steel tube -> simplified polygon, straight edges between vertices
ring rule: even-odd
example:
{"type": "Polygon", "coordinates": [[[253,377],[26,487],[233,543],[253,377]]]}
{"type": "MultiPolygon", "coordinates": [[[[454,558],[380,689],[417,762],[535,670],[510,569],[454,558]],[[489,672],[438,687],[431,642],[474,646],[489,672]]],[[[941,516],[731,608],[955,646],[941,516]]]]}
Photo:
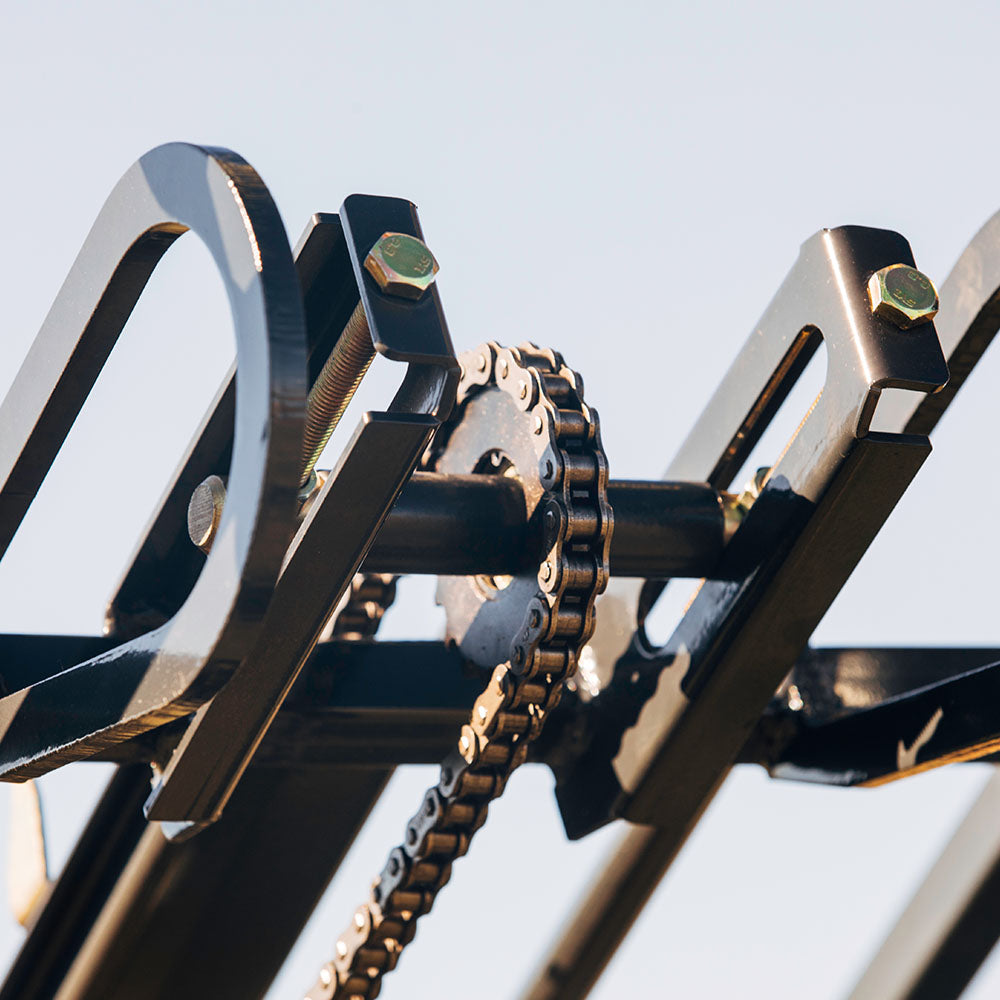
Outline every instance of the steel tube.
{"type": "MultiPolygon", "coordinates": [[[[363,566],[365,572],[449,575],[511,574],[542,561],[543,543],[539,524],[527,520],[522,491],[516,479],[502,476],[448,476],[432,473],[416,473],[410,480],[376,538],[363,566]]],[[[657,578],[712,576],[725,545],[722,496],[705,483],[613,481],[608,488],[615,521],[610,557],[612,575],[657,578]]]]}

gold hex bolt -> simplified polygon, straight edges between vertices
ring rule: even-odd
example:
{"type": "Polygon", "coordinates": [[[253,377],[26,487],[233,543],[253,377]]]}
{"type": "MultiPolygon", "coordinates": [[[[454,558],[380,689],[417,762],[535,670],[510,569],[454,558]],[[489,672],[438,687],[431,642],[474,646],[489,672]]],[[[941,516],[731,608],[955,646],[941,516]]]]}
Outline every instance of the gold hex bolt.
{"type": "MultiPolygon", "coordinates": [[[[330,356],[314,383],[307,400],[301,484],[304,496],[308,496],[315,463],[340,420],[376,353],[363,305],[359,302],[343,330],[330,356]]],[[[382,290],[389,294],[418,299],[434,281],[439,267],[431,252],[421,240],[405,234],[384,233],[367,254],[364,265],[382,290]]]]}
{"type": "Polygon", "coordinates": [[[382,291],[392,295],[418,300],[435,280],[439,267],[432,253],[421,240],[406,234],[386,232],[379,239],[366,257],[365,268],[373,277],[382,291]]]}
{"type": "Polygon", "coordinates": [[[937,314],[939,306],[938,293],[931,279],[917,269],[904,264],[893,264],[874,272],[868,283],[868,291],[873,314],[905,330],[930,321],[937,314]]]}

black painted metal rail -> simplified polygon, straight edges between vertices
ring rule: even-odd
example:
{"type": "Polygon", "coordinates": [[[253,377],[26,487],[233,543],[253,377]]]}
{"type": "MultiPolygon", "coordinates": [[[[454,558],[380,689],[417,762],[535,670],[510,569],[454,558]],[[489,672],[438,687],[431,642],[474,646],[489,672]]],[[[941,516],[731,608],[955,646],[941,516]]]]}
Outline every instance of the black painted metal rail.
{"type": "MultiPolygon", "coordinates": [[[[524,500],[516,480],[502,476],[457,476],[416,472],[405,487],[374,542],[362,568],[368,572],[407,574],[462,575],[515,573],[540,561],[543,543],[540,525],[526,521],[524,500]]],[[[648,578],[709,577],[717,570],[725,543],[724,495],[705,483],[646,481],[612,481],[608,486],[615,522],[611,551],[611,574],[648,578]]]]}

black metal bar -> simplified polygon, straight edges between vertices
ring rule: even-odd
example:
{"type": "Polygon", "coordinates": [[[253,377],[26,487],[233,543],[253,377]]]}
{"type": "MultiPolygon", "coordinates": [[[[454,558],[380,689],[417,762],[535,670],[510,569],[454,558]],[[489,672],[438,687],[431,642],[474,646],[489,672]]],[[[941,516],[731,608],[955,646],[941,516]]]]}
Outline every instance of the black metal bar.
{"type": "MultiPolygon", "coordinates": [[[[825,388],[771,472],[769,480],[723,555],[732,582],[705,582],[667,645],[651,652],[641,633],[617,666],[613,681],[587,706],[589,730],[602,735],[581,744],[576,761],[565,760],[556,791],[569,834],[581,835],[618,815],[660,828],[628,861],[611,860],[607,879],[625,891],[613,874],[639,864],[656,884],[716,792],[774,691],[805,646],[810,635],[929,452],[926,438],[868,432],[881,389],[895,387],[929,393],[947,380],[947,370],[931,325],[911,337],[872,316],[866,293],[868,276],[889,263],[912,263],[909,247],[898,234],[847,226],[822,232],[805,243],[798,261],[668,471],[668,478],[706,480],[724,490],[746,457],[763,420],[800,370],[803,354],[821,333],[827,345],[828,366],[825,388]]],[[[621,939],[606,918],[613,891],[590,918],[609,933],[573,940],[583,917],[572,919],[551,954],[580,960],[584,947],[598,949],[586,961],[591,973],[567,986],[556,978],[535,984],[539,995],[569,1000],[585,996],[621,939]]],[[[642,907],[646,894],[633,897],[632,906],[642,907]]]]}
{"type": "Polygon", "coordinates": [[[523,492],[515,479],[501,476],[452,476],[416,472],[405,485],[369,550],[363,565],[366,572],[396,574],[441,574],[452,575],[513,573],[537,556],[542,544],[540,526],[527,524],[523,492]]]}
{"type": "MultiPolygon", "coordinates": [[[[995,905],[1000,896],[995,860],[1000,851],[995,805],[1000,795],[995,778],[983,797],[963,823],[948,850],[865,975],[852,1000],[870,997],[946,998],[957,997],[1000,936],[1000,918],[995,905]],[[961,857],[981,860],[980,868],[962,878],[961,857]],[[909,949],[898,945],[922,928],[922,947],[909,949]],[[870,985],[884,985],[885,992],[871,993],[870,985]]],[[[926,400],[901,397],[887,399],[879,415],[888,425],[926,434],[934,428],[1000,329],[1000,213],[996,213],[972,239],[941,288],[941,308],[936,324],[952,375],[946,388],[926,400]]]]}
{"type": "MultiPolygon", "coordinates": [[[[415,473],[404,487],[363,562],[364,571],[382,573],[426,573],[460,575],[512,573],[540,561],[541,533],[538,526],[526,523],[523,497],[516,480],[500,476],[448,476],[432,473],[415,473]]],[[[613,574],[641,577],[711,577],[718,569],[725,542],[721,495],[706,484],[632,481],[616,481],[608,486],[617,522],[610,555],[613,574]]],[[[0,691],[6,695],[37,683],[118,646],[117,637],[0,636],[0,691]]],[[[202,563],[205,559],[186,538],[184,543],[202,563]]],[[[143,579],[153,570],[144,560],[143,579]]]]}
{"type": "Polygon", "coordinates": [[[768,711],[787,705],[789,688],[794,685],[802,705],[796,716],[818,723],[871,707],[1000,661],[1000,648],[990,647],[833,647],[809,648],[802,653],[768,711]]]}
{"type": "Polygon", "coordinates": [[[0,990],[0,1000],[51,1000],[105,903],[134,849],[148,826],[142,814],[142,803],[148,791],[149,770],[146,765],[120,767],[109,783],[88,821],[72,853],[7,973],[0,990]]]}
{"type": "MultiPolygon", "coordinates": [[[[69,965],[56,990],[31,997],[65,1000],[174,1000],[178,997],[263,997],[392,772],[375,768],[311,770],[253,767],[248,771],[220,822],[187,843],[168,842],[156,824],[149,824],[80,947],[51,952],[54,969],[69,965]]],[[[31,936],[25,946],[37,949],[50,944],[31,936]]],[[[23,994],[10,991],[7,996],[27,1000],[23,994]]]]}
{"type": "Polygon", "coordinates": [[[614,512],[615,523],[610,554],[612,576],[641,577],[645,579],[713,577],[719,570],[726,537],[722,496],[707,483],[655,481],[611,481],[608,488],[609,501],[614,512]]]}
{"type": "MultiPolygon", "coordinates": [[[[405,574],[466,575],[515,573],[543,560],[541,524],[526,524],[524,499],[516,480],[501,476],[449,476],[432,473],[415,473],[400,495],[364,561],[366,572],[405,574]]],[[[616,520],[611,549],[611,574],[652,578],[711,576],[717,570],[725,543],[723,510],[720,494],[705,483],[613,481],[607,489],[616,520]]]]}
{"type": "MultiPolygon", "coordinates": [[[[1000,734],[1000,648],[852,649],[809,649],[802,655],[737,760],[767,767],[774,777],[845,785],[877,782],[952,761],[976,759],[993,751],[1000,734]],[[942,706],[942,719],[917,747],[917,737],[942,706]],[[915,757],[907,769],[898,770],[900,746],[915,757]]],[[[255,756],[262,766],[388,766],[436,762],[449,749],[484,681],[466,665],[458,651],[440,642],[364,642],[336,640],[317,644],[255,756]]],[[[99,637],[0,635],[0,662],[30,669],[103,651],[109,640],[99,637]]],[[[161,742],[142,736],[96,753],[92,759],[131,762],[154,760],[168,735],[161,742]]],[[[558,769],[558,740],[536,744],[537,758],[544,762],[555,752],[554,766],[558,769]]],[[[558,730],[568,704],[557,707],[551,725],[558,730]]]]}
{"type": "MultiPolygon", "coordinates": [[[[390,767],[406,763],[435,763],[450,749],[485,681],[478,671],[469,668],[457,650],[439,641],[387,642],[334,640],[317,644],[254,757],[262,766],[308,768],[345,766],[390,767]]],[[[71,664],[77,655],[100,653],[110,641],[101,637],[0,635],[0,664],[25,665],[26,672],[39,663],[53,664],[61,655],[71,664]]],[[[90,760],[135,763],[161,759],[180,738],[177,729],[141,735],[93,754],[90,760]]],[[[148,791],[148,771],[143,782],[148,791]]]]}
{"type": "MultiPolygon", "coordinates": [[[[106,610],[106,632],[121,641],[163,624],[183,605],[205,563],[202,553],[191,545],[187,530],[187,509],[193,491],[209,474],[220,474],[230,468],[236,404],[235,365],[223,380],[175,473],[174,479],[151,518],[106,610]]],[[[328,357],[332,346],[359,299],[339,216],[317,212],[301,236],[294,251],[295,267],[302,293],[308,347],[309,385],[328,357]]]]}
{"type": "Polygon", "coordinates": [[[485,683],[478,671],[469,670],[458,651],[440,642],[331,642],[318,645],[255,755],[255,766],[316,768],[347,765],[385,767],[408,763],[438,763],[451,749],[485,683]]]}
{"type": "Polygon", "coordinates": [[[849,1000],[957,1000],[992,949],[1000,932],[1000,775],[993,776],[897,922],[851,994],[849,1000]]]}
{"type": "Polygon", "coordinates": [[[833,649],[809,651],[798,663],[739,758],[766,766],[773,777],[838,785],[878,784],[951,762],[976,759],[1000,750],[1000,650],[902,649],[833,649]]]}
{"type": "Polygon", "coordinates": [[[75,636],[0,634],[0,683],[4,696],[21,690],[105,652],[117,643],[103,636],[75,636]]]}
{"type": "Polygon", "coordinates": [[[599,977],[655,890],[676,852],[674,837],[649,826],[634,826],[629,828],[612,852],[610,859],[575,906],[573,914],[521,995],[522,1000],[561,1000],[568,997],[585,997],[599,977]]]}
{"type": "Polygon", "coordinates": [[[146,804],[149,819],[201,824],[216,820],[317,640],[329,616],[357,570],[382,520],[429,441],[438,421],[429,415],[369,413],[310,511],[286,557],[286,562],[267,609],[260,640],[224,688],[197,713],[146,804]]]}

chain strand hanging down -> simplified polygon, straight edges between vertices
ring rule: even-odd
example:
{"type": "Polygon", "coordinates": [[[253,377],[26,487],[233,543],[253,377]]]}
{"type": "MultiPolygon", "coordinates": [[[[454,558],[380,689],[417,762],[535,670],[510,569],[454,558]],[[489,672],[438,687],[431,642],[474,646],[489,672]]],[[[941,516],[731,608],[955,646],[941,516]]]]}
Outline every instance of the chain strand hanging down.
{"type": "Polygon", "coordinates": [[[436,895],[450,877],[452,862],[467,852],[473,834],[485,821],[489,803],[501,794],[511,773],[525,760],[528,747],[559,700],[565,682],[575,668],[580,650],[593,632],[594,602],[607,584],[612,515],[607,499],[608,466],[601,446],[597,414],[585,405],[580,377],[564,365],[560,355],[528,345],[507,351],[491,343],[464,356],[459,401],[494,385],[508,392],[533,422],[533,432],[550,445],[543,480],[547,489],[546,526],[551,548],[539,570],[537,592],[525,610],[523,627],[512,638],[510,659],[495,668],[487,688],[476,701],[456,747],[442,764],[440,782],[428,791],[419,810],[407,825],[404,842],[393,850],[366,903],[357,910],[350,926],[337,942],[335,958],[323,967],[306,1000],[373,1000],[380,992],[382,977],[396,966],[404,946],[413,938],[419,916],[429,911],[436,895]]]}
{"type": "Polygon", "coordinates": [[[389,574],[371,574],[359,573],[354,576],[346,602],[334,621],[330,634],[330,638],[357,641],[374,638],[383,617],[395,599],[397,577],[389,574]]]}

